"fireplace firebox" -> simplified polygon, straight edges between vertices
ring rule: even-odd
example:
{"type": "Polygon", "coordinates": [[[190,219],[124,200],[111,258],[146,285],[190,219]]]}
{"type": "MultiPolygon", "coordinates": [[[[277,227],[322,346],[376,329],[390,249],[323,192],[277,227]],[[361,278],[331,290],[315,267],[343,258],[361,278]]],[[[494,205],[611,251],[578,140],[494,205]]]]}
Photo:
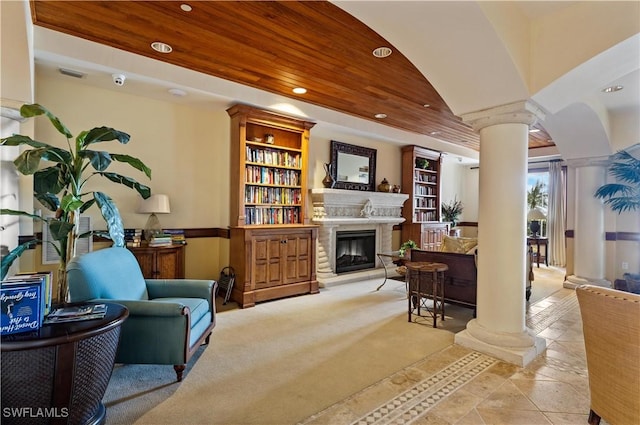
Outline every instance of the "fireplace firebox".
{"type": "Polygon", "coordinates": [[[375,268],[375,260],[376,230],[363,230],[359,231],[336,231],[336,273],[341,273],[372,268],[375,268]]]}

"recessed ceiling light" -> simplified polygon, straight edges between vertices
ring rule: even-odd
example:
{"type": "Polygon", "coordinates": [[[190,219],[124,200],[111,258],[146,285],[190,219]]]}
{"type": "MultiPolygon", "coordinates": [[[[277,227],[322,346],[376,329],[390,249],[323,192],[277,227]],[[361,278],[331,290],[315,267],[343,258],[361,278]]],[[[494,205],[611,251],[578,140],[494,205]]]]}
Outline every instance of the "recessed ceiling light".
{"type": "Polygon", "coordinates": [[[293,88],[293,92],[297,94],[305,94],[307,91],[307,89],[300,87],[295,87],[297,88],[293,88]]]}
{"type": "Polygon", "coordinates": [[[184,11],[186,12],[190,12],[192,11],[192,7],[188,4],[184,3],[179,7],[184,11]]]}
{"type": "Polygon", "coordinates": [[[534,129],[530,129],[529,132],[530,133],[535,133],[540,132],[540,129],[532,128],[534,129]]]}
{"type": "Polygon", "coordinates": [[[183,97],[187,95],[187,92],[181,89],[176,88],[172,88],[167,91],[174,96],[179,97],[183,97]]]}
{"type": "Polygon", "coordinates": [[[379,114],[375,114],[374,117],[378,119],[383,119],[387,117],[387,115],[383,113],[377,113],[379,114]]]}
{"type": "Polygon", "coordinates": [[[380,58],[384,58],[390,56],[392,53],[392,49],[388,47],[379,47],[375,49],[372,52],[375,57],[380,58]]]}
{"type": "Polygon", "coordinates": [[[602,90],[602,92],[607,93],[611,93],[619,91],[623,89],[624,87],[620,85],[617,85],[613,86],[607,87],[602,90]]]}
{"type": "Polygon", "coordinates": [[[423,106],[424,108],[428,108],[432,105],[428,104],[424,104],[423,106]]]}
{"type": "Polygon", "coordinates": [[[431,131],[429,134],[433,136],[434,135],[438,135],[442,133],[439,131],[431,131]]]}
{"type": "Polygon", "coordinates": [[[151,44],[151,47],[156,51],[162,53],[169,53],[173,50],[171,46],[165,43],[156,41],[151,44]]]}

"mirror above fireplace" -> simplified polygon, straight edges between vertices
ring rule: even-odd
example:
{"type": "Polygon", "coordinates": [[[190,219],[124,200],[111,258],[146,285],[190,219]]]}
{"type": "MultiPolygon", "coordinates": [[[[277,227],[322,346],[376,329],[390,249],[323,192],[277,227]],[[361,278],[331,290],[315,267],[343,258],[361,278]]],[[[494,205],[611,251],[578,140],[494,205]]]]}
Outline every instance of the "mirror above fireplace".
{"type": "Polygon", "coordinates": [[[335,182],[334,188],[341,189],[368,191],[375,191],[376,150],[369,148],[353,145],[332,140],[331,143],[331,164],[332,176],[335,182]]]}

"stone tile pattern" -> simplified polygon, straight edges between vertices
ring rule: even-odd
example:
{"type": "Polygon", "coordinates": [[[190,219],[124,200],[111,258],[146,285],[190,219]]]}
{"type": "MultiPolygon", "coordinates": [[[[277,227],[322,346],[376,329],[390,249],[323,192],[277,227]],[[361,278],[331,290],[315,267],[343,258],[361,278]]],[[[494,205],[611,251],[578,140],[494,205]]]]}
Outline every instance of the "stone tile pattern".
{"type": "Polygon", "coordinates": [[[526,425],[546,424],[586,424],[589,408],[589,393],[582,325],[575,292],[569,289],[561,289],[547,298],[529,307],[527,311],[527,326],[547,341],[547,350],[524,368],[509,364],[486,355],[455,345],[447,348],[401,371],[333,406],[303,421],[298,425],[409,425],[521,424],[526,425]]]}

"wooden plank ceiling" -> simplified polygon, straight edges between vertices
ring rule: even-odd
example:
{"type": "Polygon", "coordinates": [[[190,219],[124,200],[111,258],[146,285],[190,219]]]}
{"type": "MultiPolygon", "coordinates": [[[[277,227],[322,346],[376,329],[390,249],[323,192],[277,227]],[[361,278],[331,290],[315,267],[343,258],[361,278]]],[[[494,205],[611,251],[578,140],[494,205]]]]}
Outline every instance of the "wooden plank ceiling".
{"type": "MultiPolygon", "coordinates": [[[[184,11],[181,7],[186,1],[31,1],[33,24],[211,75],[415,133],[428,135],[441,140],[479,151],[479,135],[454,115],[434,88],[409,60],[375,32],[340,8],[326,1],[241,1],[196,1],[189,3],[192,11],[184,11]],[[150,44],[156,40],[172,45],[173,52],[165,55],[152,50],[150,44]],[[394,52],[387,58],[375,58],[371,51],[382,46],[391,47],[394,52]],[[292,93],[293,87],[305,87],[308,91],[303,96],[292,93]],[[387,114],[385,119],[376,119],[375,114],[387,114]]],[[[530,134],[529,148],[554,145],[547,133],[541,127],[539,132],[530,134]]]]}

